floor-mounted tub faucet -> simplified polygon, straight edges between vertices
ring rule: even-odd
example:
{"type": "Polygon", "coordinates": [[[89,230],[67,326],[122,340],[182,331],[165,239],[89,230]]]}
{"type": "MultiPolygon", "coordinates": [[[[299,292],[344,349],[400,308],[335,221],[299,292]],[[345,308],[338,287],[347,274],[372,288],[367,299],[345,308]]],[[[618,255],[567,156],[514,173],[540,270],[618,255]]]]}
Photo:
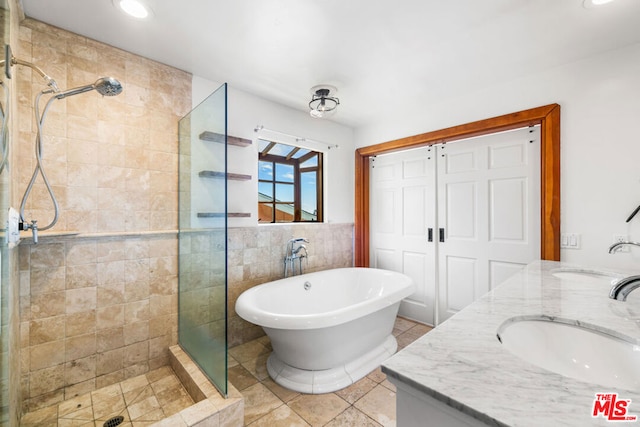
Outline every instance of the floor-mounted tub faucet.
{"type": "Polygon", "coordinates": [[[284,278],[288,277],[289,273],[291,275],[302,274],[302,260],[308,257],[307,247],[302,243],[309,243],[309,240],[305,238],[292,238],[287,242],[284,260],[284,278]],[[296,274],[296,264],[298,264],[298,271],[296,274]]]}

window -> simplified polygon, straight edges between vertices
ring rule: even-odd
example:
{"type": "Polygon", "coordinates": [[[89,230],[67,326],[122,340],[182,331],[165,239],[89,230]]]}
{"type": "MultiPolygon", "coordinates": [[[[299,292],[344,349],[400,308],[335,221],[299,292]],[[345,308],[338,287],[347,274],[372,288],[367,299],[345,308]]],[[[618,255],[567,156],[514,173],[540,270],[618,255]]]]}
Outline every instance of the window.
{"type": "Polygon", "coordinates": [[[322,171],[323,157],[322,153],[303,148],[265,140],[259,140],[258,185],[258,211],[259,223],[304,222],[323,222],[322,207],[322,171]]]}

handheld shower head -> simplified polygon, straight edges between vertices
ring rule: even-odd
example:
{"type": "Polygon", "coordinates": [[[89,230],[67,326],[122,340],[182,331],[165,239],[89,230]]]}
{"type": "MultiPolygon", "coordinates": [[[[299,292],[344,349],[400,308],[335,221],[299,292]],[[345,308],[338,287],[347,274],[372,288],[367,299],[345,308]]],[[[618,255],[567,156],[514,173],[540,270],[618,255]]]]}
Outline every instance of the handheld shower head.
{"type": "Polygon", "coordinates": [[[94,86],[98,93],[104,96],[116,96],[122,92],[123,88],[120,82],[114,78],[110,77],[104,77],[97,80],[94,84],[94,86]]]}
{"type": "Polygon", "coordinates": [[[71,96],[90,91],[95,89],[99,93],[104,96],[114,96],[120,94],[123,89],[121,83],[113,77],[105,77],[97,80],[95,83],[88,85],[70,89],[54,96],[57,99],[62,99],[66,97],[71,96]]]}

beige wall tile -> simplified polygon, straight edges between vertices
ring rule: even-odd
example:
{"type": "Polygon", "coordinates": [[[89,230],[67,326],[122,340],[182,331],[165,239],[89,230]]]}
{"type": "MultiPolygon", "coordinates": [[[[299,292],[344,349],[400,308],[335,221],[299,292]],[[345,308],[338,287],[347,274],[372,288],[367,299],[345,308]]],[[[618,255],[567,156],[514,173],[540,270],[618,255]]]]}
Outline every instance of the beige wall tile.
{"type": "Polygon", "coordinates": [[[147,280],[142,282],[125,283],[125,303],[133,302],[143,300],[148,300],[150,286],[147,280]]]}
{"type": "Polygon", "coordinates": [[[95,379],[96,373],[96,355],[94,354],[88,357],[74,360],[65,364],[64,381],[66,386],[72,385],[95,379]]]}
{"type": "Polygon", "coordinates": [[[65,283],[67,289],[83,288],[95,285],[97,278],[97,265],[93,262],[92,264],[88,264],[73,266],[66,266],[66,272],[65,283]]]}
{"type": "Polygon", "coordinates": [[[150,316],[149,303],[149,299],[140,300],[124,304],[125,310],[125,315],[124,320],[126,324],[134,323],[148,320],[150,316]]]}
{"type": "Polygon", "coordinates": [[[28,329],[29,339],[29,345],[33,346],[63,339],[65,336],[65,316],[58,316],[37,320],[31,321],[28,329]]]}
{"type": "Polygon", "coordinates": [[[65,313],[65,292],[59,292],[47,293],[32,295],[31,298],[25,300],[30,301],[29,309],[32,319],[36,319],[61,315],[65,313]]]}
{"type": "Polygon", "coordinates": [[[65,315],[65,337],[71,337],[95,332],[96,328],[96,313],[95,310],[65,315]]]}
{"type": "Polygon", "coordinates": [[[33,294],[47,293],[64,290],[65,288],[65,271],[64,267],[60,267],[56,268],[32,268],[31,271],[29,285],[30,283],[30,293],[33,294]]]}
{"type": "Polygon", "coordinates": [[[101,307],[96,310],[96,328],[98,331],[117,327],[121,327],[124,323],[124,305],[122,304],[111,306],[101,307]]]}
{"type": "Polygon", "coordinates": [[[149,345],[147,341],[144,341],[125,346],[124,349],[124,357],[123,359],[125,368],[148,360],[149,350],[149,345]]]}
{"type": "Polygon", "coordinates": [[[30,356],[29,367],[32,372],[38,370],[62,364],[64,362],[65,348],[64,340],[58,340],[38,345],[32,345],[29,350],[30,356]]]}
{"type": "Polygon", "coordinates": [[[143,342],[148,346],[149,334],[149,321],[141,321],[128,324],[125,324],[124,329],[124,344],[127,345],[143,342]]]}
{"type": "Polygon", "coordinates": [[[80,335],[66,339],[65,342],[65,361],[69,362],[95,354],[96,350],[96,333],[89,333],[91,334],[80,335]]]}
{"type": "Polygon", "coordinates": [[[117,283],[108,283],[104,285],[99,286],[97,290],[97,307],[100,308],[109,307],[117,305],[121,305],[125,302],[124,292],[124,284],[116,282],[117,283]]]}
{"type": "Polygon", "coordinates": [[[71,314],[96,310],[97,293],[95,287],[84,287],[86,288],[70,289],[66,290],[66,299],[65,304],[66,314],[71,314]]]}
{"type": "Polygon", "coordinates": [[[150,318],[149,325],[150,338],[153,338],[170,335],[172,330],[172,319],[171,315],[167,314],[167,315],[158,316],[154,316],[150,318]]]}
{"type": "Polygon", "coordinates": [[[124,260],[124,253],[125,241],[121,239],[116,240],[112,240],[100,242],[97,247],[97,261],[100,263],[107,263],[124,260]]]}
{"type": "Polygon", "coordinates": [[[105,329],[101,330],[96,333],[96,348],[98,353],[108,352],[109,351],[120,348],[124,346],[124,330],[122,326],[117,328],[105,329]]]}
{"type": "Polygon", "coordinates": [[[30,393],[31,396],[35,396],[61,389],[64,384],[64,365],[60,364],[52,367],[33,371],[31,372],[29,381],[30,393]]]}
{"type": "Polygon", "coordinates": [[[107,286],[111,284],[119,284],[124,282],[124,261],[114,261],[110,262],[99,262],[97,265],[97,284],[100,286],[107,286]]]}
{"type": "Polygon", "coordinates": [[[97,246],[96,241],[80,241],[76,242],[68,242],[66,245],[66,267],[87,264],[92,264],[96,262],[97,246]]]}
{"type": "Polygon", "coordinates": [[[99,377],[104,375],[111,374],[122,371],[124,358],[123,359],[124,351],[123,347],[118,348],[100,353],[97,354],[96,371],[96,375],[99,377]]]}
{"type": "Polygon", "coordinates": [[[65,253],[64,244],[60,243],[55,243],[45,244],[41,243],[38,245],[30,245],[31,252],[30,255],[30,269],[41,269],[63,267],[65,260],[65,253]]]}

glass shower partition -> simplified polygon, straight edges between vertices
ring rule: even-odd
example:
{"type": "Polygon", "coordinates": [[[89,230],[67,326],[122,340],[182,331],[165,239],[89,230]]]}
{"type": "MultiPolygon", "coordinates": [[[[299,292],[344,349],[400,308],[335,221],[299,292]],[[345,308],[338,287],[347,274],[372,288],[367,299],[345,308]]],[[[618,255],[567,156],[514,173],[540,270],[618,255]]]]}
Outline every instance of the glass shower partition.
{"type": "Polygon", "coordinates": [[[227,396],[227,232],[227,86],[223,85],[179,121],[179,238],[178,341],[181,346],[199,366],[224,396],[227,396]]]}
{"type": "MultiPolygon", "coordinates": [[[[10,138],[9,131],[11,118],[10,109],[10,100],[15,98],[15,94],[11,94],[10,90],[15,84],[10,83],[3,64],[0,71],[0,224],[0,300],[0,425],[14,425],[20,412],[15,406],[19,403],[20,381],[18,291],[18,286],[11,281],[11,264],[16,265],[17,249],[10,251],[7,240],[7,215],[10,204],[11,186],[11,169],[9,165],[10,151],[10,138]]],[[[11,18],[16,12],[10,2],[2,1],[0,5],[0,46],[3,50],[10,43],[11,27],[11,18]]]]}

